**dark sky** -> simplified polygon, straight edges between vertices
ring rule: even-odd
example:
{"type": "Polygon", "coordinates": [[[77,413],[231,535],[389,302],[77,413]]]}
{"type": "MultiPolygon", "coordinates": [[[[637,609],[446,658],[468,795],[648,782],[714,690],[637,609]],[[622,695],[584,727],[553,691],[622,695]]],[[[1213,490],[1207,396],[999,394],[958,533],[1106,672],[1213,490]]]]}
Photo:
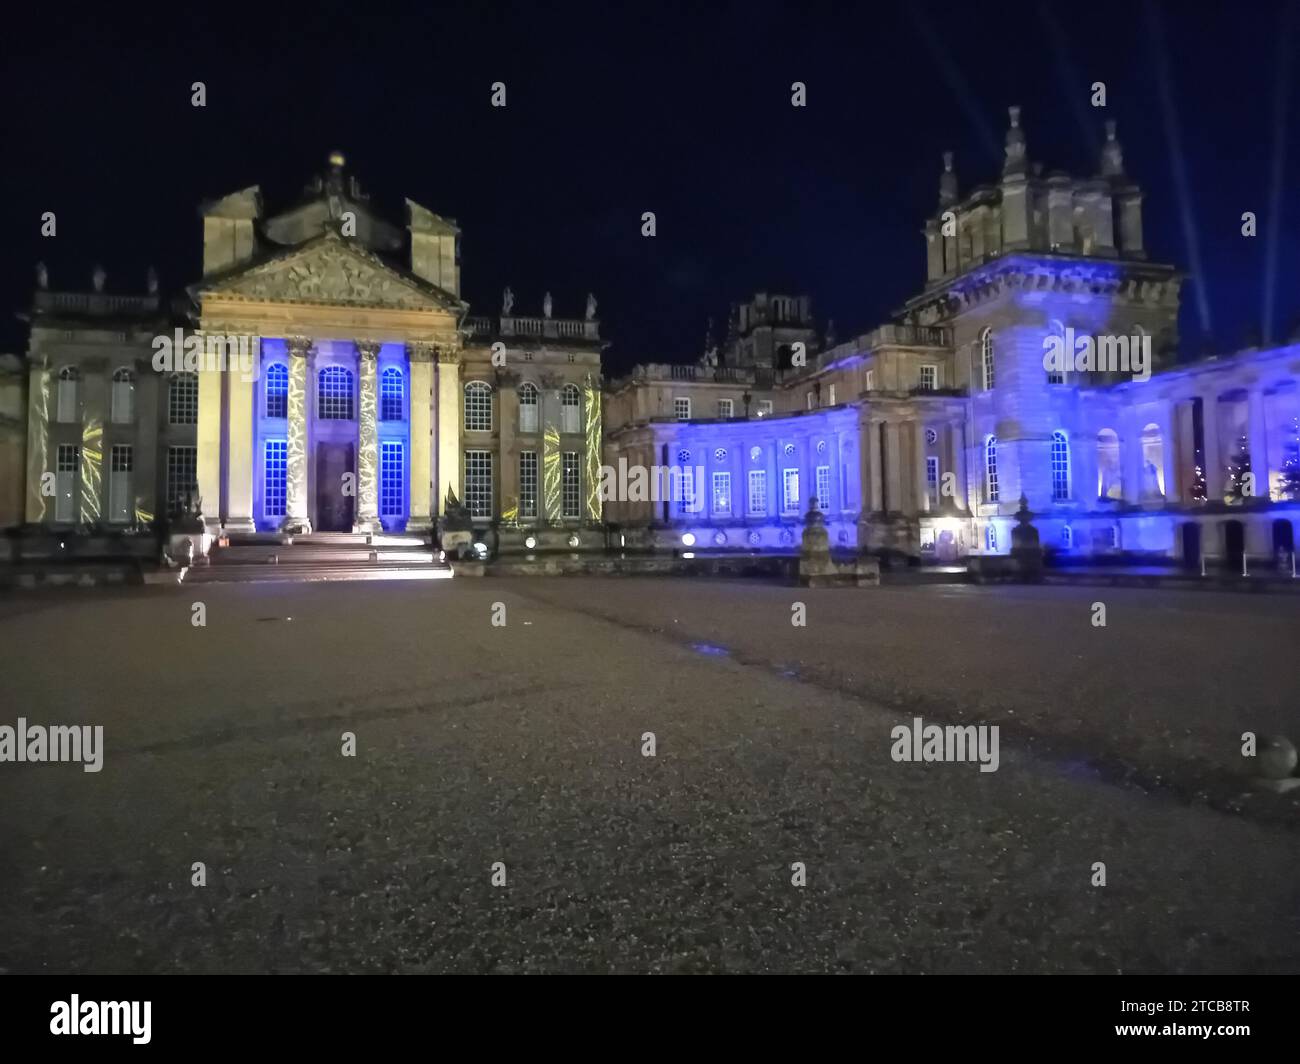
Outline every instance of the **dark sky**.
{"type": "Polygon", "coordinates": [[[166,7],[151,18],[108,3],[83,12],[8,14],[2,66],[6,233],[0,350],[21,350],[24,326],[9,313],[28,305],[36,260],[47,261],[55,288],[87,288],[92,263],[103,261],[111,290],[142,290],[146,266],[155,263],[169,292],[198,278],[202,256],[198,202],[258,183],[270,208],[292,201],[336,146],[377,201],[399,217],[403,195],[458,220],[464,230],[463,291],[474,312],[493,313],[508,282],[522,311],[537,312],[549,287],[559,316],[580,316],[587,290],[596,291],[616,371],[637,360],[680,360],[698,355],[708,315],[723,321],[729,303],[762,286],[806,291],[842,337],[880,322],[924,282],[921,224],[936,203],[941,151],[954,149],[962,190],[997,177],[1008,104],[1022,104],[1031,160],[1093,175],[1104,118],[1117,119],[1128,171],[1146,187],[1147,247],[1197,277],[1184,293],[1183,350],[1236,345],[1263,321],[1269,242],[1276,237],[1275,336],[1300,321],[1300,73],[1280,69],[1279,54],[1300,48],[1300,31],[1280,48],[1281,2],[1073,3],[631,4],[604,5],[421,4],[401,14],[389,4],[207,5],[207,14],[166,7]],[[1286,115],[1279,215],[1272,210],[1280,102],[1286,115]],[[491,82],[507,83],[508,108],[489,107],[491,82]],[[57,212],[57,239],[38,235],[43,210],[57,212]],[[1240,236],[1242,211],[1258,213],[1259,237],[1240,236]],[[658,237],[640,236],[640,214],[657,212],[658,237]],[[1092,82],[1106,82],[1108,107],[1089,106],[1092,82]],[[790,106],[794,80],[808,84],[808,107],[790,106]],[[190,84],[206,82],[207,108],[192,108],[190,84]],[[1170,113],[1181,141],[1181,164],[1171,150],[1170,113]]]}

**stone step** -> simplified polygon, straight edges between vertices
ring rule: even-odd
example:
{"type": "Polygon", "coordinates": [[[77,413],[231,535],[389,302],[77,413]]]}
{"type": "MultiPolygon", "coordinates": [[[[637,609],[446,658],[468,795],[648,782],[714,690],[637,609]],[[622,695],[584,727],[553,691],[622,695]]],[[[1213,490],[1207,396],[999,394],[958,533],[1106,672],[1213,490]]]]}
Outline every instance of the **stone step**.
{"type": "Polygon", "coordinates": [[[184,584],[221,583],[353,581],[370,580],[431,580],[452,578],[453,574],[449,567],[439,564],[410,565],[390,562],[360,565],[350,564],[327,564],[204,566],[190,568],[185,574],[184,584]]]}
{"type": "Polygon", "coordinates": [[[365,545],[349,548],[334,548],[318,547],[304,549],[295,544],[291,546],[230,547],[214,549],[210,554],[211,567],[257,566],[277,564],[322,564],[339,563],[357,565],[396,562],[411,564],[432,564],[437,557],[429,548],[417,549],[407,547],[391,548],[365,545]]]}

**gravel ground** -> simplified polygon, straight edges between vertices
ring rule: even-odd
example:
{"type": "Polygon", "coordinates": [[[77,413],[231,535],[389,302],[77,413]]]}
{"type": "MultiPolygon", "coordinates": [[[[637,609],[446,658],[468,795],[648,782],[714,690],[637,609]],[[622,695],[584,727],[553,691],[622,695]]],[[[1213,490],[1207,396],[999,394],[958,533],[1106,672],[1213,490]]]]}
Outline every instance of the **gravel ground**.
{"type": "Polygon", "coordinates": [[[1230,773],[1242,722],[1283,731],[1297,709],[1296,606],[1264,597],[1060,589],[893,588],[826,592],[704,580],[458,580],[423,584],[263,585],[32,594],[0,602],[0,721],[104,724],[107,753],[98,775],[70,765],[0,765],[0,968],[11,971],[630,971],[1297,971],[1300,967],[1300,834],[1286,821],[1295,803],[1268,795],[1269,815],[1227,815],[1170,788],[1115,784],[1109,765],[1122,755],[1151,778],[1186,760],[1230,773]],[[1008,722],[997,773],[969,764],[899,764],[890,759],[890,727],[909,716],[1008,722]],[[1090,627],[1090,602],[1107,602],[1107,628],[1090,627]],[[792,601],[808,604],[807,628],[789,625],[792,601]],[[340,756],[342,732],[356,733],[357,757],[340,756]],[[205,602],[207,627],[190,625],[194,600],[205,602]],[[206,863],[207,886],[190,885],[194,861],[206,863]],[[657,757],[640,754],[645,731],[656,733],[657,757]],[[807,886],[792,886],[792,863],[806,865],[807,886]],[[506,605],[506,626],[492,626],[493,602],[506,605]],[[491,885],[493,862],[505,863],[506,885],[491,885]],[[1107,885],[1092,886],[1093,863],[1105,863],[1107,885]]]}

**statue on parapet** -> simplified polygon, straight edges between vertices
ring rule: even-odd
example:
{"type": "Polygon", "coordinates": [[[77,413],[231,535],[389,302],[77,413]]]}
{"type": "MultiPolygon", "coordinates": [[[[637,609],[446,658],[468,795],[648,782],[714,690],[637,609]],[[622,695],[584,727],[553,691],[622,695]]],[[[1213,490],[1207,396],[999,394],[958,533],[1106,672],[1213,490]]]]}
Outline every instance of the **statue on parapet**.
{"type": "Polygon", "coordinates": [[[512,316],[514,306],[515,298],[514,294],[508,285],[504,290],[503,296],[502,317],[508,317],[512,316]]]}
{"type": "Polygon", "coordinates": [[[587,321],[594,321],[596,317],[597,305],[597,300],[593,293],[588,293],[586,307],[586,312],[585,316],[587,321]]]}

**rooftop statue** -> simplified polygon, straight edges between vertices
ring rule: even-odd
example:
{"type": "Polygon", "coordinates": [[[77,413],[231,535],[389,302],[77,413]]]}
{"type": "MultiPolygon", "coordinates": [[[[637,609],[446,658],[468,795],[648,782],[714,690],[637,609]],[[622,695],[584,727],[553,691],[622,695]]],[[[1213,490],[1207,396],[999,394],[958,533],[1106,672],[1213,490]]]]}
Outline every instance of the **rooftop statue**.
{"type": "Polygon", "coordinates": [[[510,317],[513,312],[515,298],[511,289],[508,285],[504,290],[503,296],[502,317],[510,317]]]}

